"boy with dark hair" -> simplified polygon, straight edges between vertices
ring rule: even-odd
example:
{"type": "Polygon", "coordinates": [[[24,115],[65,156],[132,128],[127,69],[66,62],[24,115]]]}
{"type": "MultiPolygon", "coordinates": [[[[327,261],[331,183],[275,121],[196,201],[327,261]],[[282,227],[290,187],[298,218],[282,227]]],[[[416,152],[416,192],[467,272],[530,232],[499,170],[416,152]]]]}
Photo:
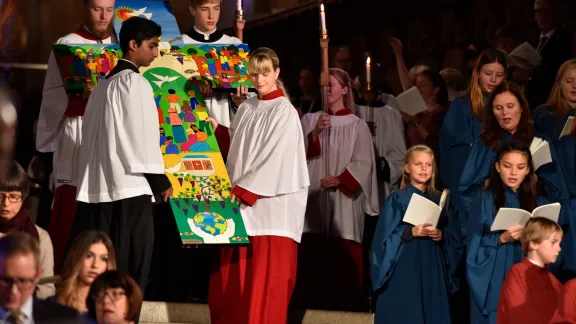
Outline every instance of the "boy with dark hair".
{"type": "Polygon", "coordinates": [[[82,135],[83,143],[80,155],[78,186],[78,210],[71,234],[77,234],[87,230],[96,230],[104,232],[112,239],[116,250],[119,269],[132,275],[144,291],[152,255],[154,231],[153,220],[153,196],[166,202],[172,196],[172,187],[164,172],[164,164],[158,143],[159,125],[152,86],[137,70],[142,66],[149,66],[157,56],[161,27],[153,21],[138,17],[133,17],[123,23],[120,33],[120,45],[124,55],[118,64],[98,86],[87,105],[82,135]]]}

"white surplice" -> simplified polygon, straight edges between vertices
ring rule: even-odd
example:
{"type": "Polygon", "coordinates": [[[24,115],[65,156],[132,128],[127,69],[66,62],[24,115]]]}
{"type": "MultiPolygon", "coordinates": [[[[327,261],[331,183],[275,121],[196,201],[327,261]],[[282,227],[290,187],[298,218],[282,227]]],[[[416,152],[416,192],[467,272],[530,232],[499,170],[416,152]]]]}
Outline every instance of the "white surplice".
{"type": "MultiPolygon", "coordinates": [[[[36,149],[41,152],[54,152],[53,161],[53,177],[56,187],[66,184],[76,186],[77,171],[75,167],[78,162],[81,141],[82,123],[83,117],[64,117],[68,104],[68,96],[64,88],[62,77],[53,52],[49,55],[48,68],[43,89],[43,95],[37,127],[36,149]]],[[[108,44],[117,43],[115,35],[113,35],[100,41],[85,38],[76,33],[72,33],[57,40],[56,44],[108,44]]]]}
{"type": "MultiPolygon", "coordinates": [[[[306,216],[305,233],[318,233],[362,243],[364,227],[364,220],[365,214],[375,216],[379,214],[379,205],[374,150],[371,133],[365,121],[352,114],[342,116],[330,116],[331,129],[322,132],[319,137],[322,154],[308,161],[308,166],[310,177],[310,186],[306,216]],[[346,169],[360,185],[361,189],[352,197],[348,197],[339,190],[321,190],[320,185],[320,180],[327,176],[340,176],[346,169]],[[327,215],[327,209],[332,215],[327,215]]],[[[314,129],[321,112],[305,114],[302,118],[302,125],[305,136],[306,148],[308,148],[308,134],[314,129]]]]}
{"type": "Polygon", "coordinates": [[[375,147],[375,153],[377,157],[385,159],[390,169],[390,178],[388,182],[383,179],[378,179],[379,201],[383,201],[394,191],[398,189],[398,185],[404,171],[404,162],[406,151],[406,147],[404,133],[404,126],[401,115],[398,111],[387,105],[379,107],[372,107],[356,105],[356,115],[368,122],[370,109],[373,112],[372,117],[376,127],[373,139],[375,147]]]}
{"type": "Polygon", "coordinates": [[[309,181],[303,135],[297,110],[293,107],[288,98],[282,96],[269,100],[261,100],[255,97],[246,100],[240,107],[229,130],[231,138],[230,148],[227,160],[227,169],[233,186],[238,186],[260,196],[253,207],[241,205],[241,213],[249,236],[262,236],[267,235],[287,237],[299,242],[302,234],[308,193],[309,181]]]}
{"type": "Polygon", "coordinates": [[[78,188],[77,201],[92,203],[110,202],[144,195],[152,195],[152,191],[144,174],[164,174],[164,164],[158,142],[160,134],[156,107],[150,83],[141,75],[131,70],[123,70],[110,78],[100,82],[93,92],[86,108],[82,132],[83,144],[81,148],[78,169],[78,188]]]}
{"type": "MultiPolygon", "coordinates": [[[[209,116],[213,118],[221,125],[229,127],[234,116],[234,110],[230,104],[229,100],[230,94],[226,92],[214,92],[210,98],[204,98],[209,116]]],[[[201,42],[196,40],[185,34],[182,34],[182,42],[187,45],[232,44],[243,44],[238,38],[223,34],[219,39],[212,42],[208,40],[210,34],[206,34],[206,42],[201,42]]],[[[193,30],[200,34],[202,34],[195,26],[193,30]]]]}

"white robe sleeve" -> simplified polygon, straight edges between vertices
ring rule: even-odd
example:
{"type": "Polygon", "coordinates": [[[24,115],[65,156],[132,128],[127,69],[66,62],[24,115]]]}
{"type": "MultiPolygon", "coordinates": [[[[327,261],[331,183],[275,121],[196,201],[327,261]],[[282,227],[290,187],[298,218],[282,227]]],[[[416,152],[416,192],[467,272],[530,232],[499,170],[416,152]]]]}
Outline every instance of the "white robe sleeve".
{"type": "Polygon", "coordinates": [[[364,194],[366,199],[364,207],[366,214],[374,216],[379,214],[379,206],[378,191],[375,166],[374,164],[375,158],[372,137],[370,130],[365,121],[359,119],[358,124],[358,135],[354,144],[354,149],[351,162],[346,166],[346,170],[351,174],[360,185],[364,194]]]}
{"type": "Polygon", "coordinates": [[[153,96],[153,91],[148,81],[136,73],[129,73],[117,84],[112,94],[116,99],[112,110],[113,114],[117,146],[116,150],[124,169],[131,173],[163,174],[165,170],[161,152],[158,144],[159,128],[156,105],[153,96]]]}
{"type": "Polygon", "coordinates": [[[385,118],[384,133],[383,137],[385,145],[384,145],[382,154],[388,163],[390,170],[390,183],[393,184],[398,182],[403,174],[404,162],[406,152],[406,148],[404,134],[404,125],[400,113],[392,108],[385,107],[384,109],[389,109],[389,118],[385,118]]]}
{"type": "MultiPolygon", "coordinates": [[[[297,192],[310,184],[302,131],[298,114],[289,102],[284,102],[280,107],[274,108],[276,116],[271,123],[267,123],[265,132],[269,138],[254,152],[243,152],[237,155],[243,159],[252,159],[249,168],[233,180],[234,184],[261,196],[270,197],[297,192]]],[[[232,147],[237,139],[232,138],[232,147]]],[[[263,135],[255,132],[254,137],[263,135]]]]}

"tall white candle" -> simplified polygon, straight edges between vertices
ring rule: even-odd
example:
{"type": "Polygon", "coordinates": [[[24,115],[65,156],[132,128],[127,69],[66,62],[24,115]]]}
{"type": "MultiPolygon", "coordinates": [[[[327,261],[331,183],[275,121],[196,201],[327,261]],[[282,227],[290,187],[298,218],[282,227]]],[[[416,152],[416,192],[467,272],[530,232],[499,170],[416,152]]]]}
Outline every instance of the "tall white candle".
{"type": "Polygon", "coordinates": [[[371,59],[369,56],[366,61],[366,76],[367,84],[370,84],[371,82],[371,67],[370,62],[371,64],[371,59]]]}
{"type": "Polygon", "coordinates": [[[242,9],[242,0],[237,0],[237,11],[241,11],[242,9]]]}
{"type": "Polygon", "coordinates": [[[321,4],[321,8],[320,6],[321,11],[320,15],[321,19],[321,26],[322,30],[326,30],[326,22],[325,15],[324,4],[321,4]]]}

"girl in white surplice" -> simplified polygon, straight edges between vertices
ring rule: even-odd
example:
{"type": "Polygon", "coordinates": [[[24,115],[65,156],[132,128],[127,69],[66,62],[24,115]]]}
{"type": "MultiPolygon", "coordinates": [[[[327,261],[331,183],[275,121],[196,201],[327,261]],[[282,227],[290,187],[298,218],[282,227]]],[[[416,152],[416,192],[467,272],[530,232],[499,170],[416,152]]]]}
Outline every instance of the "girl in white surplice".
{"type": "Polygon", "coordinates": [[[323,112],[309,113],[302,117],[302,127],[304,131],[310,180],[310,186],[303,240],[301,245],[297,284],[298,288],[295,302],[306,303],[308,307],[321,307],[325,309],[360,310],[367,305],[367,298],[363,288],[363,264],[362,245],[365,214],[373,216],[379,213],[378,197],[372,136],[367,124],[353,113],[353,95],[348,74],[341,69],[331,69],[327,109],[323,112]],[[323,302],[315,306],[316,302],[323,302]]]}

